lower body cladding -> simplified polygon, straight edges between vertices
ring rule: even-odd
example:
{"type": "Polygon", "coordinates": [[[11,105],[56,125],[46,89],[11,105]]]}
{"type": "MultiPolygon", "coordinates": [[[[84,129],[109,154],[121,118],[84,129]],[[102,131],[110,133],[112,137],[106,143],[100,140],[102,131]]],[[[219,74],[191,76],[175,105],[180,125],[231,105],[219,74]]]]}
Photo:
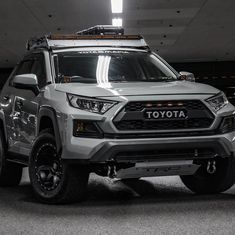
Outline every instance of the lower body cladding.
{"type": "Polygon", "coordinates": [[[231,157],[235,149],[235,143],[234,141],[235,131],[227,134],[210,136],[190,137],[161,138],[131,139],[99,139],[72,137],[66,145],[62,153],[62,159],[74,163],[81,163],[88,164],[96,173],[113,178],[135,178],[155,176],[182,175],[192,175],[197,171],[200,166],[202,161],[207,163],[208,167],[212,164],[213,159],[231,157]]]}

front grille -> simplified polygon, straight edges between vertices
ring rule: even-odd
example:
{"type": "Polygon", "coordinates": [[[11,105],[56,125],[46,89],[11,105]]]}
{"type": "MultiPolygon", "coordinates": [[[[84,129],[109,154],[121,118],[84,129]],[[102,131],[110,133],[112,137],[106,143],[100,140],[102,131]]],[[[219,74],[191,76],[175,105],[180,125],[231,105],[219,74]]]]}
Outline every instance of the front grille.
{"type": "Polygon", "coordinates": [[[214,115],[210,111],[201,101],[197,100],[188,100],[184,101],[158,101],[130,102],[126,105],[116,117],[113,122],[117,129],[123,131],[137,131],[160,130],[169,130],[186,129],[190,129],[209,128],[212,124],[214,120],[214,115]],[[154,109],[162,108],[166,109],[177,108],[181,108],[186,109],[189,115],[188,119],[180,120],[168,120],[146,120],[144,117],[144,110],[149,108],[154,109]]]}
{"type": "Polygon", "coordinates": [[[204,110],[205,108],[204,104],[200,101],[196,100],[192,100],[188,101],[154,101],[134,102],[130,102],[125,106],[124,110],[127,112],[137,111],[141,111],[145,108],[150,106],[148,105],[151,105],[151,108],[165,107],[169,107],[169,103],[171,106],[172,107],[184,107],[188,110],[204,110]]]}
{"type": "Polygon", "coordinates": [[[122,130],[160,130],[173,129],[171,130],[180,129],[187,129],[202,128],[206,128],[210,126],[211,124],[211,119],[203,118],[205,119],[196,118],[194,119],[187,120],[183,121],[182,120],[172,121],[142,121],[144,120],[139,121],[133,120],[127,121],[123,121],[116,123],[116,125],[117,129],[122,130]]]}

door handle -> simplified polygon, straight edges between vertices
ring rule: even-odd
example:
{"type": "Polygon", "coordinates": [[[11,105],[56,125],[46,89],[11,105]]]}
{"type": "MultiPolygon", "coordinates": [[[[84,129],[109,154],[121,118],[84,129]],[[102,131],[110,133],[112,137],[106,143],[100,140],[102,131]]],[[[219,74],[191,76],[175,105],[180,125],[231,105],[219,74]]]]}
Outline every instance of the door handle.
{"type": "Polygon", "coordinates": [[[22,108],[23,106],[23,101],[19,100],[17,100],[16,103],[19,108],[22,108]]]}

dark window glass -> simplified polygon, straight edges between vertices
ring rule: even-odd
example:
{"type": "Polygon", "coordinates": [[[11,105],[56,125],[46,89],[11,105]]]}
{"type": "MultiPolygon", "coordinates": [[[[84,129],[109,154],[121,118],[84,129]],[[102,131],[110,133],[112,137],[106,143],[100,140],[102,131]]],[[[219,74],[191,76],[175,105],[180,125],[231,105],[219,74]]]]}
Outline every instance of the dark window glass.
{"type": "Polygon", "coordinates": [[[9,82],[10,86],[12,86],[12,81],[14,77],[14,76],[18,75],[27,74],[31,73],[32,63],[33,65],[33,60],[28,58],[26,59],[25,59],[22,61],[20,63],[13,74],[9,82]]]}
{"type": "Polygon", "coordinates": [[[56,80],[57,83],[69,82],[88,83],[122,82],[154,82],[175,80],[176,78],[175,74],[163,63],[155,56],[153,54],[144,52],[114,51],[85,51],[81,52],[73,52],[59,53],[56,55],[54,60],[55,64],[55,70],[57,75],[56,80]]]}
{"type": "Polygon", "coordinates": [[[33,64],[33,60],[25,60],[21,62],[17,70],[16,69],[16,73],[13,75],[17,75],[28,74],[31,72],[32,64],[33,64]]]}
{"type": "Polygon", "coordinates": [[[34,56],[33,61],[32,67],[31,69],[31,73],[37,75],[38,82],[39,86],[39,88],[41,88],[45,86],[47,82],[45,68],[44,56],[42,54],[38,54],[34,56]]]}
{"type": "Polygon", "coordinates": [[[13,79],[15,75],[29,74],[33,74],[37,75],[38,82],[39,88],[40,88],[44,87],[47,83],[46,73],[45,70],[45,66],[44,55],[42,54],[33,54],[29,56],[28,56],[21,62],[13,75],[11,80],[10,83],[11,85],[12,79],[13,79]]]}

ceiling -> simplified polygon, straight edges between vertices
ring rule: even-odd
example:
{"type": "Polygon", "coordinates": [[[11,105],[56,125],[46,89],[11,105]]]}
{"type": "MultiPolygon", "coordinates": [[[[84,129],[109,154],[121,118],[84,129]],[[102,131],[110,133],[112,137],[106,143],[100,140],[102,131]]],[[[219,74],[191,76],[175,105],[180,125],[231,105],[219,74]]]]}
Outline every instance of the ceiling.
{"type": "MultiPolygon", "coordinates": [[[[235,0],[128,0],[123,0],[123,14],[121,14],[126,33],[143,34],[151,48],[170,62],[214,61],[223,60],[235,60],[235,0]]],[[[111,7],[110,0],[16,0],[0,1],[0,67],[12,67],[21,57],[25,50],[25,44],[28,38],[32,36],[39,36],[51,33],[71,33],[92,26],[99,24],[111,24],[113,16],[117,16],[111,13],[111,7]]]]}

